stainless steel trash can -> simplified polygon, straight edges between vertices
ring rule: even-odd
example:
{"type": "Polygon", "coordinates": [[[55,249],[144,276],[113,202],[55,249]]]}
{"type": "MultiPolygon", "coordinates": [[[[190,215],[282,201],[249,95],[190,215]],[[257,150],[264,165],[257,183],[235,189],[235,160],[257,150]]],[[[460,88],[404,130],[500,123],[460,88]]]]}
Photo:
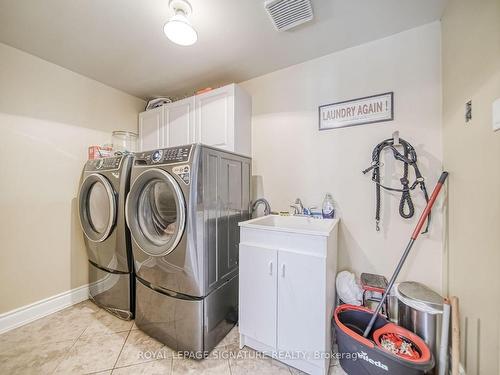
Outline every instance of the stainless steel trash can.
{"type": "Polygon", "coordinates": [[[403,327],[415,333],[424,340],[431,350],[437,363],[439,352],[439,340],[441,332],[441,320],[444,300],[443,297],[426,286],[417,282],[402,282],[397,287],[396,292],[398,299],[398,324],[403,327]]]}

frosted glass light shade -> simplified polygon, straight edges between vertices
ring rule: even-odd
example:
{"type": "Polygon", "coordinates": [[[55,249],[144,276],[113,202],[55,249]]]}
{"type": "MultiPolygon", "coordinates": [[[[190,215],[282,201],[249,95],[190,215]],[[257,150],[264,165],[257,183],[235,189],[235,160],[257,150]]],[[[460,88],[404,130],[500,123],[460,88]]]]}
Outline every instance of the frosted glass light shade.
{"type": "Polygon", "coordinates": [[[198,37],[196,32],[184,14],[178,13],[171,18],[164,26],[164,32],[167,37],[173,42],[179,45],[183,46],[187,46],[192,45],[196,42],[198,37]]]}

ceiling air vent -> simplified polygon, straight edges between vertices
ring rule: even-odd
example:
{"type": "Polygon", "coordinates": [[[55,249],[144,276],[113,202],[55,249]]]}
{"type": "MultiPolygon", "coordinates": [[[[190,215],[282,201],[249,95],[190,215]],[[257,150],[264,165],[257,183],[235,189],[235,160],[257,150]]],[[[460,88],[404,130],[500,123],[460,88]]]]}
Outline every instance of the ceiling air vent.
{"type": "Polygon", "coordinates": [[[304,23],[313,19],[313,12],[311,2],[310,0],[267,0],[264,4],[267,11],[275,27],[279,31],[285,31],[304,23]]]}

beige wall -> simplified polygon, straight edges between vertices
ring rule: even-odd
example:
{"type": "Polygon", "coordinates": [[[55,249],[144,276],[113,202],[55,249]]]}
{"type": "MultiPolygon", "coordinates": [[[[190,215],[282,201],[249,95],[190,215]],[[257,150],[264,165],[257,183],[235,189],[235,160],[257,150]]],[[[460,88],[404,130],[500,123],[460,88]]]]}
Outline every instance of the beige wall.
{"type": "Polygon", "coordinates": [[[492,129],[492,101],[500,97],[500,0],[482,0],[477,2],[468,0],[450,0],[442,20],[443,70],[444,165],[450,171],[449,190],[449,215],[448,242],[449,262],[448,281],[450,294],[459,296],[461,305],[462,349],[462,360],[468,375],[485,374],[498,374],[499,349],[500,279],[500,132],[494,133],[492,129]],[[472,121],[466,124],[464,120],[464,106],[468,100],[472,100],[472,121]]]}
{"type": "Polygon", "coordinates": [[[136,130],[137,114],[145,106],[143,101],[8,46],[0,44],[0,293],[0,313],[64,292],[87,283],[87,265],[85,249],[76,214],[77,205],[75,201],[81,170],[86,158],[88,145],[109,142],[112,129],[136,130]]]}
{"type": "MultiPolygon", "coordinates": [[[[325,193],[332,192],[341,218],[339,268],[358,272],[374,272],[390,276],[403,250],[417,218],[405,222],[398,214],[399,196],[383,193],[383,230],[377,234],[374,223],[375,187],[369,178],[360,172],[370,164],[372,148],[379,142],[391,136],[393,131],[400,130],[401,136],[416,147],[422,171],[431,190],[441,171],[442,150],[441,109],[441,76],[440,23],[433,23],[400,34],[322,57],[244,82],[243,87],[253,96],[252,138],[253,146],[253,174],[263,176],[264,196],[269,199],[273,210],[287,210],[296,197],[300,197],[307,206],[321,206],[325,193]],[[395,91],[395,121],[327,131],[318,131],[318,105],[386,92],[395,91]]],[[[433,218],[431,232],[418,242],[401,275],[401,279],[420,281],[439,291],[442,287],[442,202],[438,202],[433,218]]],[[[389,156],[384,167],[385,182],[397,186],[400,174],[389,156]]],[[[421,211],[424,205],[422,194],[417,190],[414,194],[417,212],[421,211]]]]}

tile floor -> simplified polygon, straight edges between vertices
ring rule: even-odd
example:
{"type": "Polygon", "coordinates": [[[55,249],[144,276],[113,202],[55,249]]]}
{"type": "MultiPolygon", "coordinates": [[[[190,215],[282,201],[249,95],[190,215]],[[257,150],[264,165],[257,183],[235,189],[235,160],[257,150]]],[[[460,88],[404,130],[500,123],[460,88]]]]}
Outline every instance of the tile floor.
{"type": "MultiPolygon", "coordinates": [[[[123,321],[104,311],[88,300],[63,310],[19,328],[0,335],[0,374],[114,374],[118,375],[133,374],[159,374],[166,375],[189,374],[217,375],[272,374],[294,375],[302,372],[269,358],[255,358],[255,355],[244,355],[255,352],[245,347],[240,351],[238,347],[238,332],[236,327],[229,333],[207,359],[200,361],[182,358],[165,346],[138,330],[132,321],[123,321]],[[234,356],[239,352],[247,352],[242,355],[234,356]],[[230,351],[233,355],[227,360],[230,351]]],[[[337,363],[333,361],[329,375],[345,374],[337,363]]]]}

